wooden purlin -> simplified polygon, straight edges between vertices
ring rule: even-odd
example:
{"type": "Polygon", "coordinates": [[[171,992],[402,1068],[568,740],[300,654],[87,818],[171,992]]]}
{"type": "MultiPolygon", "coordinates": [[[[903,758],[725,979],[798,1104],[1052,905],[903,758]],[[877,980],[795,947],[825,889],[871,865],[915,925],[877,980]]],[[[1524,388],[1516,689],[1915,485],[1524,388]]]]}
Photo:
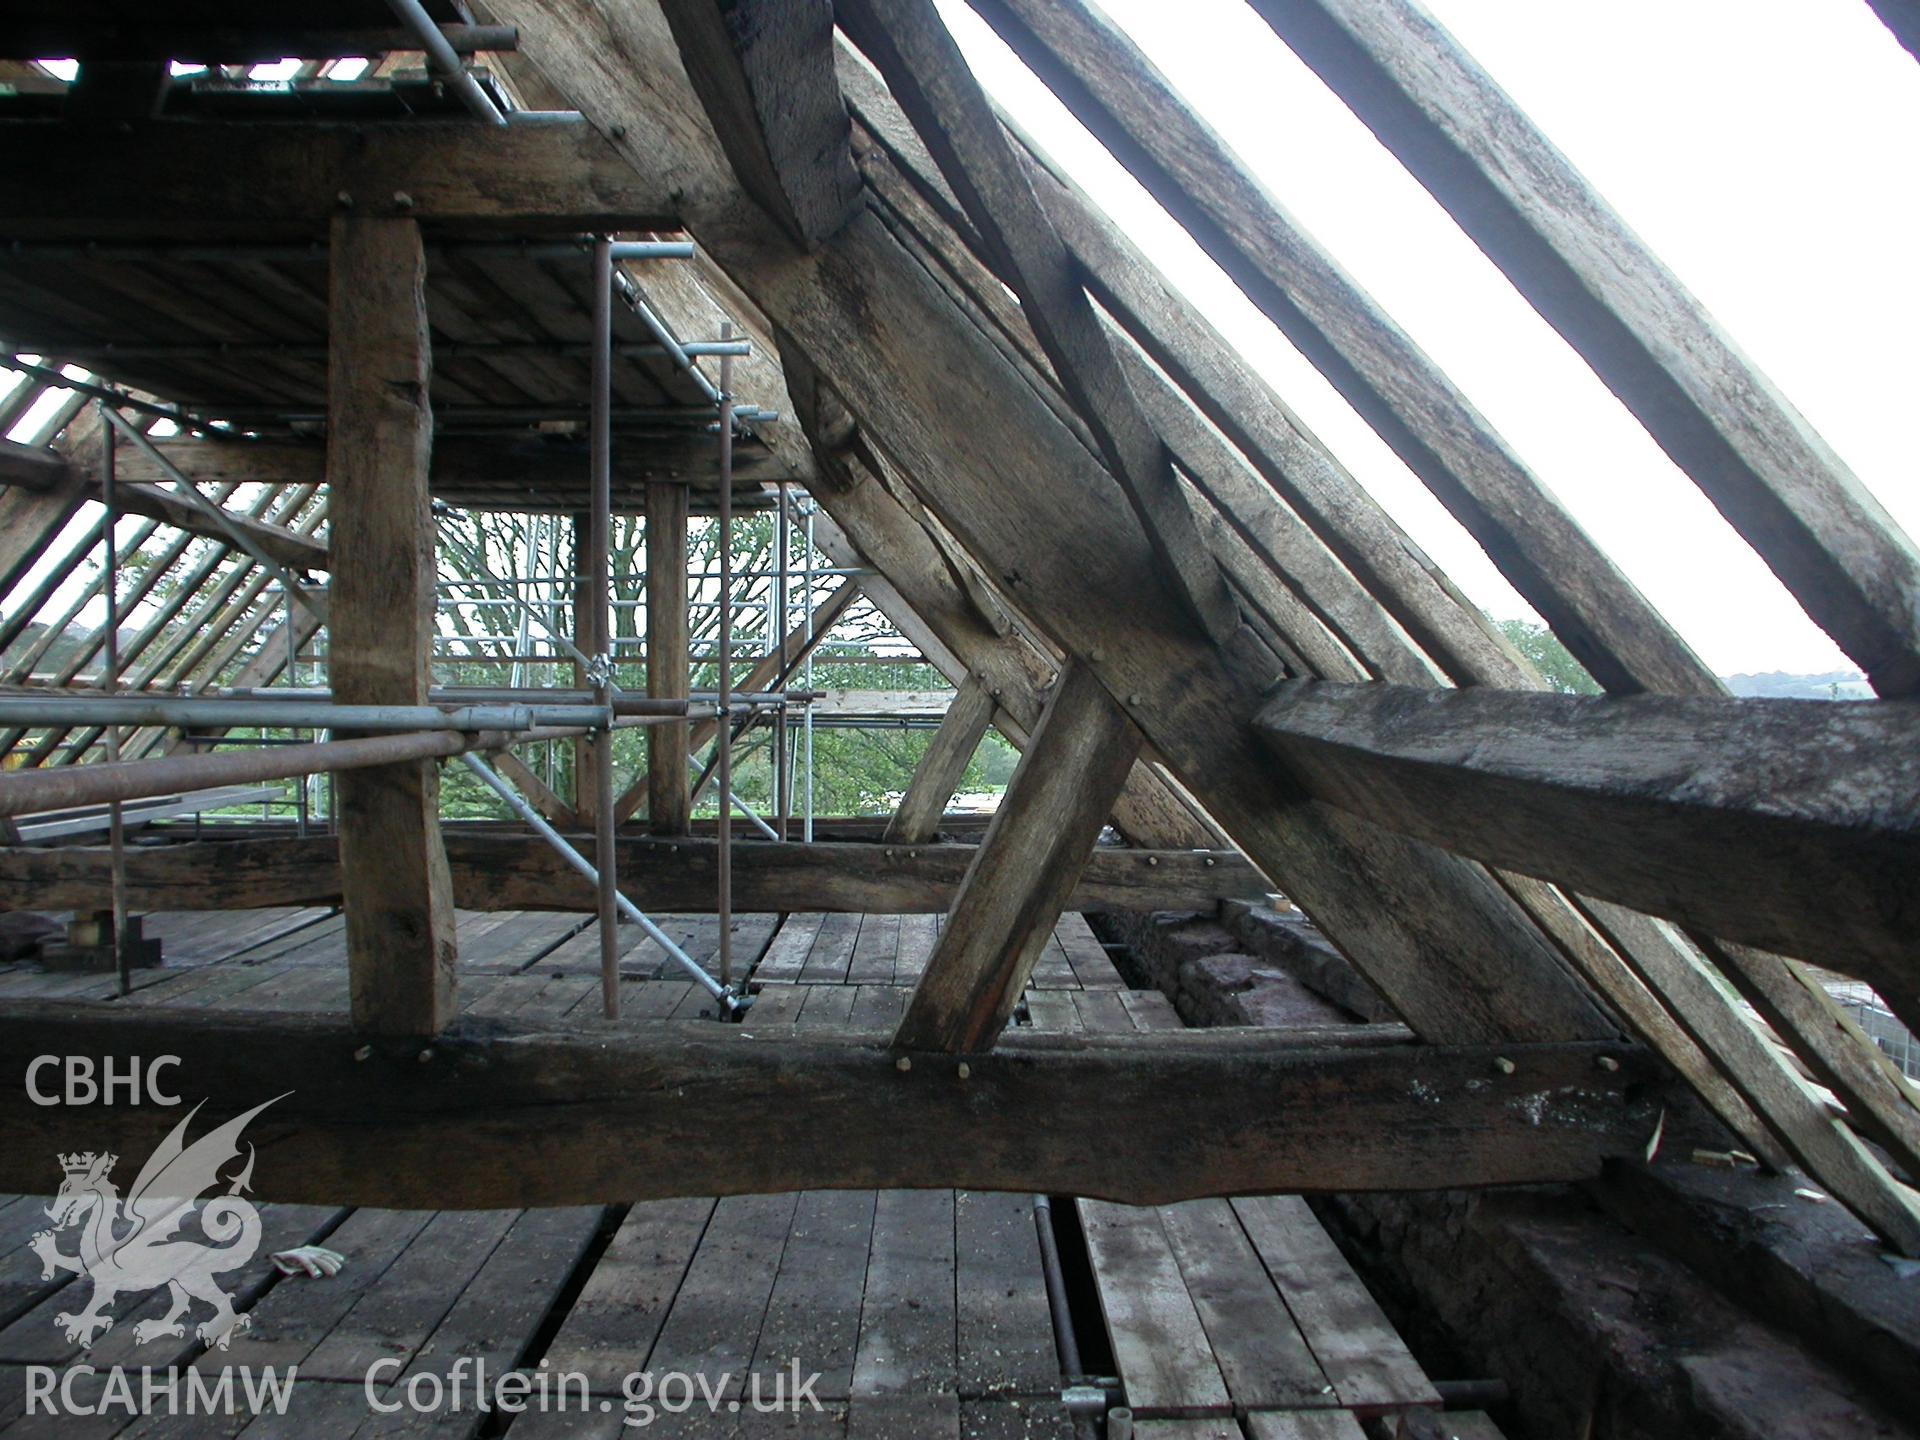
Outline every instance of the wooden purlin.
{"type": "Polygon", "coordinates": [[[1920,867],[1920,706],[1899,700],[1864,704],[1670,696],[1608,697],[1289,682],[1276,690],[1257,723],[1263,735],[1297,765],[1315,794],[1399,832],[1680,922],[1698,931],[1798,954],[1832,955],[1919,1022],[1920,973],[1905,896],[1920,867]]]}

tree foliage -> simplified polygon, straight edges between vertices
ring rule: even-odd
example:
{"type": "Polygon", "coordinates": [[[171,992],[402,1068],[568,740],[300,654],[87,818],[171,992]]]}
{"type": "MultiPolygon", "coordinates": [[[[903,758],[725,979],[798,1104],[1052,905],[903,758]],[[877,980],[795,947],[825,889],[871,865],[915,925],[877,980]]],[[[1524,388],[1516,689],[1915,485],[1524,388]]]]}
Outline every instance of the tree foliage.
{"type": "Polygon", "coordinates": [[[1543,625],[1520,619],[1508,619],[1495,622],[1502,634],[1541,674],[1555,692],[1575,694],[1600,694],[1601,687],[1555,635],[1543,625]]]}

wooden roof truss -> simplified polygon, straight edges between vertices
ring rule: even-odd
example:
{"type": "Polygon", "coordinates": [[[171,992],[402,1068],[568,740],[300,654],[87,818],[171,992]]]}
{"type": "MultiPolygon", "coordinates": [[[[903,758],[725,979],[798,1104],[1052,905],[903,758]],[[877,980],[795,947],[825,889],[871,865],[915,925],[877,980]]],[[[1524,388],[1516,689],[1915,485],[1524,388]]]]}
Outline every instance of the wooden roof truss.
{"type": "MultiPolygon", "coordinates": [[[[1879,700],[1835,706],[1730,697],[1457,386],[1283,210],[1116,26],[1080,0],[969,0],[1055,94],[1318,368],[1478,541],[1607,693],[1547,694],[1541,679],[1119,229],[979,87],[929,0],[499,0],[452,18],[513,29],[518,49],[494,57],[504,91],[550,112],[491,129],[466,119],[339,124],[159,120],[110,143],[65,122],[7,121],[36,139],[0,147],[0,192],[22,245],[0,253],[0,329],[178,407],[188,422],[227,417],[262,433],[223,444],[182,431],[159,454],[229,499],[241,479],[267,485],[244,518],[289,563],[332,566],[336,630],[377,619],[360,588],[411,573],[430,491],[462,504],[579,511],[582,469],[568,439],[483,437],[574,418],[586,272],[521,245],[583,231],[686,235],[693,264],[647,272],[617,306],[615,403],[632,414],[620,503],[637,509],[701,444],[671,415],[703,402],[650,320],[683,337],[743,327],[737,400],[782,419],[750,435],[740,479],[803,483],[824,512],[823,545],[960,690],[890,839],[917,848],[950,786],[953,760],[994,723],[1025,752],[999,813],[964,874],[912,889],[919,849],[887,850],[908,908],[938,905],[951,918],[891,1048],[447,1030],[448,909],[493,859],[446,841],[429,818],[431,782],[362,772],[363,812],[338,842],[354,947],[384,957],[358,1017],[388,1039],[291,1019],[277,1031],[85,1012],[0,1016],[84,1050],[190,1046],[224,1077],[288,1056],[324,1079],[291,1103],[266,1189],[363,1203],[417,1203],[401,1165],[371,1176],[354,1158],[372,1142],[455,1165],[464,1204],[865,1184],[1054,1188],[1131,1199],[1565,1178],[1641,1148],[1676,1075],[1767,1165],[1798,1164],[1893,1246],[1920,1255],[1920,1116],[1910,1086],[1845,1022],[1810,963],[1865,980],[1920,1026],[1920,557],[1879,504],[1565,159],[1412,0],[1251,0],[1601,377],[1870,679],[1879,700]],[[1088,852],[1109,817],[1148,857],[1229,843],[1317,924],[1391,1004],[1407,1029],[1303,1049],[1255,1033],[1141,1037],[1126,1044],[1002,1034],[1061,908],[1119,862],[1088,852]],[[343,359],[416,377],[438,415],[342,409],[343,359]],[[354,924],[355,848],[379,841],[389,905],[420,918],[412,940],[354,924]],[[759,1112],[779,1140],[718,1151],[711,1113],[759,1112]],[[1085,1144],[1104,1107],[1128,1132],[1085,1144]],[[170,187],[163,217],[123,202],[170,187]]],[[[16,446],[6,456],[0,575],[12,587],[98,483],[77,405],[60,452],[16,446]]],[[[187,656],[126,655],[132,684],[190,681],[230,663],[265,619],[259,571],[226,527],[193,574],[205,639],[187,656]]],[[[425,673],[370,634],[335,640],[336,691],[393,700],[425,673]]],[[[182,554],[206,516],[167,501],[144,449],[127,455],[128,506],[182,532],[182,554]]],[[[99,871],[6,862],[57,892],[99,871]]],[[[782,898],[773,862],[742,861],[752,900],[782,898]]],[[[258,846],[258,876],[334,862],[258,846]]],[[[143,894],[193,865],[157,857],[135,879],[143,894]]],[[[8,1154],[37,1119],[0,1106],[8,1154]]]]}

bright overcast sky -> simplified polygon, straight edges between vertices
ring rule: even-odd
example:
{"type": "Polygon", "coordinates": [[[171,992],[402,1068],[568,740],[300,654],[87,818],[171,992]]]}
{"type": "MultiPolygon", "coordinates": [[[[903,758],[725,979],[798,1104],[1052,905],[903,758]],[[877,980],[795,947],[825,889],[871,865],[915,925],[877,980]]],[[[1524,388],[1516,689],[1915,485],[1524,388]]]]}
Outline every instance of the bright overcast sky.
{"type": "MultiPolygon", "coordinates": [[[[1909,531],[1920,536],[1920,358],[1920,175],[1911,152],[1920,128],[1920,69],[1861,0],[1427,0],[1427,4],[1692,289],[1909,531]]],[[[1716,671],[1822,672],[1851,665],[1584,364],[1347,110],[1239,0],[1105,0],[1105,6],[1281,201],[1433,356],[1716,671]]],[[[1457,582],[1497,618],[1532,614],[1468,537],[1279,334],[957,0],[941,7],[987,86],[1133,235],[1457,582]]]]}

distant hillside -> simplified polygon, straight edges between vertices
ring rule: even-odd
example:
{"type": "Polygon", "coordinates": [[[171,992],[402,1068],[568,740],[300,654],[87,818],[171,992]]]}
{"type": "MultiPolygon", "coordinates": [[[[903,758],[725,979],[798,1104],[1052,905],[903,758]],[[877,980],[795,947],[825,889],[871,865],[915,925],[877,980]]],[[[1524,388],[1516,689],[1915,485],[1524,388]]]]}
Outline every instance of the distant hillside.
{"type": "Polygon", "coordinates": [[[1735,695],[1760,697],[1847,700],[1873,698],[1873,692],[1860,671],[1847,670],[1818,674],[1791,674],[1779,671],[1754,674],[1738,674],[1720,677],[1735,695]]]}

